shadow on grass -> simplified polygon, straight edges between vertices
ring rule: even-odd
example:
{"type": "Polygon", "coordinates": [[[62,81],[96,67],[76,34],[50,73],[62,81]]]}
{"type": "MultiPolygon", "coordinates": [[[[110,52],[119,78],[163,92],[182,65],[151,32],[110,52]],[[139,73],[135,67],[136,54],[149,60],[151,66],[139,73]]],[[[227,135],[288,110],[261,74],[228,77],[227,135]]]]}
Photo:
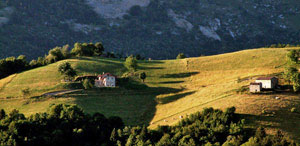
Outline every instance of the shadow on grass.
{"type": "Polygon", "coordinates": [[[140,70],[147,70],[160,69],[165,69],[162,67],[149,67],[141,66],[137,68],[140,70]]]}
{"type": "Polygon", "coordinates": [[[162,78],[184,78],[189,77],[193,75],[200,73],[198,72],[189,72],[187,73],[183,73],[171,74],[167,74],[160,77],[162,78]]]}
{"type": "Polygon", "coordinates": [[[191,95],[195,93],[195,91],[190,91],[192,92],[188,92],[180,94],[170,96],[162,98],[157,99],[156,101],[161,104],[165,104],[173,102],[177,100],[185,97],[189,95],[191,95]]]}
{"type": "Polygon", "coordinates": [[[130,80],[127,82],[120,83],[120,87],[114,88],[105,88],[86,90],[72,95],[72,93],[66,97],[74,97],[75,101],[74,102],[82,108],[88,113],[94,113],[98,112],[103,114],[108,117],[113,116],[117,116],[121,117],[126,125],[144,125],[148,126],[152,120],[156,112],[156,108],[157,104],[164,104],[172,102],[189,95],[194,93],[192,92],[185,93],[164,98],[162,101],[157,101],[156,98],[158,95],[165,94],[176,94],[183,91],[185,89],[179,89],[163,87],[151,87],[136,81],[130,80]]]}
{"type": "Polygon", "coordinates": [[[157,84],[170,84],[183,83],[185,81],[169,81],[165,82],[160,82],[157,84]]]}
{"type": "Polygon", "coordinates": [[[148,61],[142,60],[138,62],[140,62],[140,63],[153,64],[160,64],[165,63],[163,61],[155,60],[148,61]]]}
{"type": "Polygon", "coordinates": [[[278,111],[275,111],[275,113],[270,112],[263,115],[255,115],[245,114],[241,114],[241,118],[246,119],[246,125],[255,128],[259,126],[261,126],[268,129],[272,131],[272,133],[276,132],[278,130],[282,130],[288,133],[292,138],[293,139],[299,142],[300,142],[300,137],[299,133],[300,127],[300,113],[296,112],[292,113],[293,112],[288,111],[288,109],[282,109],[278,111]]]}

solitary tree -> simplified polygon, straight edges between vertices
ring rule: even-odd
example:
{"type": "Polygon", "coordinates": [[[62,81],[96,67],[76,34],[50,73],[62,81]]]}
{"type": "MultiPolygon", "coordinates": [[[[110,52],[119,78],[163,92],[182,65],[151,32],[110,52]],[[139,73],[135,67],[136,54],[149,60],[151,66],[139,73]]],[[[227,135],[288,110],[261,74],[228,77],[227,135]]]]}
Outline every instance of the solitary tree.
{"type": "Polygon", "coordinates": [[[178,59],[183,59],[187,57],[183,54],[185,53],[179,53],[177,57],[175,58],[178,59]]]}
{"type": "Polygon", "coordinates": [[[141,75],[139,76],[142,81],[143,81],[143,83],[146,78],[146,74],[147,73],[143,72],[139,74],[141,75]]]}
{"type": "Polygon", "coordinates": [[[132,55],[128,57],[127,57],[125,62],[124,65],[129,71],[131,71],[135,72],[136,71],[138,66],[136,58],[132,57],[134,56],[132,55]]]}
{"type": "Polygon", "coordinates": [[[76,71],[74,70],[70,64],[71,63],[65,62],[61,64],[60,64],[58,68],[58,71],[66,77],[70,78],[68,79],[72,78],[77,75],[76,71]]]}

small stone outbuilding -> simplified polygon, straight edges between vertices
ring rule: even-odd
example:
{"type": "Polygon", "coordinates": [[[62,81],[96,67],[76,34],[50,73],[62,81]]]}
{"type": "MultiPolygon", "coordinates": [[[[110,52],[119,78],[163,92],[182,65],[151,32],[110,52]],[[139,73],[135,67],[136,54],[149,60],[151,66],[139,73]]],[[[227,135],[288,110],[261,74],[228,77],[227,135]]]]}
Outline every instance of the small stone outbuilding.
{"type": "Polygon", "coordinates": [[[259,77],[261,78],[257,78],[255,82],[256,83],[262,83],[262,88],[265,89],[274,89],[278,84],[278,78],[274,77],[259,77]]]}
{"type": "Polygon", "coordinates": [[[249,88],[251,93],[258,93],[262,91],[262,83],[250,83],[250,84],[249,88]]]}

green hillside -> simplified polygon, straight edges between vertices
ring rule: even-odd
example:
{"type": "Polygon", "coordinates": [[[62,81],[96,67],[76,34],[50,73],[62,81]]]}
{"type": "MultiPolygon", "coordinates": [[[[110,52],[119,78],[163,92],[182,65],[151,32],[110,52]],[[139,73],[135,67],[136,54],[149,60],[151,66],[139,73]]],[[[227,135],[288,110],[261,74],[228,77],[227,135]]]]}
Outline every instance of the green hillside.
{"type": "MultiPolygon", "coordinates": [[[[201,110],[205,107],[211,107],[223,109],[231,106],[235,106],[238,112],[247,119],[248,126],[253,127],[258,125],[262,125],[266,127],[271,134],[276,129],[281,129],[294,138],[300,140],[298,133],[300,125],[299,113],[290,113],[290,108],[295,107],[300,109],[299,97],[293,93],[285,93],[259,94],[254,95],[244,93],[239,95],[236,91],[246,86],[258,76],[271,75],[279,75],[283,70],[285,66],[285,58],[288,48],[263,48],[259,49],[254,49],[220,55],[178,60],[165,60],[139,61],[139,67],[138,72],[146,72],[147,76],[144,86],[137,78],[120,87],[113,89],[95,89],[76,92],[57,97],[39,97],[44,93],[66,89],[70,87],[67,83],[61,83],[63,77],[58,74],[57,67],[62,61],[46,66],[10,76],[4,79],[0,80],[1,96],[2,97],[0,107],[10,111],[15,108],[28,115],[46,111],[49,105],[63,103],[76,104],[83,108],[88,113],[100,112],[108,116],[120,116],[127,125],[145,124],[152,128],[158,125],[171,125],[180,120],[180,116],[186,117],[187,115],[201,110]],[[21,90],[29,87],[30,95],[22,97],[21,90]],[[274,97],[280,97],[279,101],[274,97]]],[[[71,63],[80,75],[89,74],[99,74],[103,72],[109,72],[121,76],[126,70],[123,66],[123,60],[84,57],[65,60],[71,63]]]]}

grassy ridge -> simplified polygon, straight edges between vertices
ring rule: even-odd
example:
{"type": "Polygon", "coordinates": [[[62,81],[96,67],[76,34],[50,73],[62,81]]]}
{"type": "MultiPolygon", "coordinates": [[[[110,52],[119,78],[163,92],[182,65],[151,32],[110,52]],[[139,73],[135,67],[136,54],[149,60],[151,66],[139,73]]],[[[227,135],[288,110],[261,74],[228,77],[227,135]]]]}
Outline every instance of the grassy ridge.
{"type": "MultiPolygon", "coordinates": [[[[267,127],[271,133],[276,129],[282,129],[297,140],[298,132],[300,129],[294,127],[300,127],[298,114],[289,112],[290,107],[300,108],[299,97],[291,93],[282,93],[258,95],[242,94],[237,94],[236,91],[242,87],[246,86],[258,76],[279,74],[283,71],[285,63],[285,55],[288,49],[282,49],[262,48],[231,53],[220,55],[178,60],[139,61],[139,71],[145,71],[147,75],[146,86],[138,90],[128,89],[123,87],[107,90],[98,89],[68,94],[60,98],[21,98],[19,90],[26,87],[32,89],[32,96],[40,95],[45,92],[62,89],[65,88],[60,81],[63,78],[56,72],[58,63],[25,72],[0,80],[1,97],[20,97],[16,99],[2,99],[0,107],[9,110],[16,108],[27,115],[34,114],[32,113],[46,111],[48,106],[52,104],[63,103],[77,104],[83,108],[88,113],[100,112],[108,116],[120,116],[128,125],[143,124],[149,124],[150,128],[159,125],[169,125],[178,121],[180,116],[184,117],[187,115],[203,109],[205,107],[211,107],[224,109],[230,106],[237,106],[237,112],[250,119],[249,126],[255,126],[259,124],[267,127]],[[262,110],[272,114],[272,116],[262,113],[262,110]],[[280,100],[276,100],[275,97],[280,97],[280,100]],[[286,118],[293,119],[287,121],[286,118]]],[[[76,69],[80,75],[87,74],[98,74],[104,72],[110,72],[119,76],[126,71],[122,64],[122,60],[91,58],[67,59],[76,69]]]]}

